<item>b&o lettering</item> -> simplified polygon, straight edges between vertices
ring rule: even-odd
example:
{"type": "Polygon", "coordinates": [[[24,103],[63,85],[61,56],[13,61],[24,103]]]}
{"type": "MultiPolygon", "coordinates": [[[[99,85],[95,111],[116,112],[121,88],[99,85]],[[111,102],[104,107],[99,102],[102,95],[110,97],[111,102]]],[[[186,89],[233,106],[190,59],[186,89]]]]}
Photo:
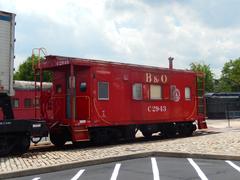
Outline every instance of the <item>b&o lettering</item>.
{"type": "Polygon", "coordinates": [[[152,81],[152,77],[151,73],[146,73],[146,82],[151,83],[152,81]]]}

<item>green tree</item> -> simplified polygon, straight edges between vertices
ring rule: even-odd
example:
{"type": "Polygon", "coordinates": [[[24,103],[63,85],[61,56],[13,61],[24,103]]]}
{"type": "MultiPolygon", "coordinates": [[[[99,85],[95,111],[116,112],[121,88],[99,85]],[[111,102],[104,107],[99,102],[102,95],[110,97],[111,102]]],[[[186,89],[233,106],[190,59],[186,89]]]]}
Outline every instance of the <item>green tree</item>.
{"type": "MultiPolygon", "coordinates": [[[[34,81],[34,70],[32,68],[32,57],[28,57],[25,62],[24,62],[20,65],[18,70],[14,73],[14,80],[19,80],[30,81],[34,81]]],[[[43,74],[43,81],[48,82],[50,82],[52,78],[51,77],[51,73],[46,71],[43,74]]],[[[35,56],[34,55],[34,60],[35,64],[36,64],[38,60],[36,59],[39,59],[35,56]]]]}
{"type": "Polygon", "coordinates": [[[225,63],[223,68],[222,70],[222,74],[219,83],[219,88],[221,91],[228,92],[240,91],[240,58],[234,60],[230,60],[230,61],[225,63]]]}
{"type": "Polygon", "coordinates": [[[191,63],[190,65],[190,69],[195,72],[203,72],[205,75],[205,91],[208,92],[213,92],[214,90],[214,81],[213,76],[214,76],[211,70],[210,65],[207,65],[203,63],[191,63]]]}

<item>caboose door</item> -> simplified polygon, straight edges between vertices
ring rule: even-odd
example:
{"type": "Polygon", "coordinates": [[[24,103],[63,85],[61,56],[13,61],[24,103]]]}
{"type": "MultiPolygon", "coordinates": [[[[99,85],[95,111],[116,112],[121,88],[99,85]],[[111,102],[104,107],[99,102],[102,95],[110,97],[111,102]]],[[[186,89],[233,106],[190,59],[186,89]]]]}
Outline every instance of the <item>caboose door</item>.
{"type": "Polygon", "coordinates": [[[65,108],[66,106],[65,101],[66,87],[66,83],[65,81],[66,77],[66,73],[63,69],[62,71],[55,71],[53,74],[53,95],[52,99],[53,107],[52,105],[53,111],[53,115],[54,119],[61,120],[61,121],[65,119],[65,108]]]}
{"type": "Polygon", "coordinates": [[[76,119],[81,120],[89,120],[90,118],[90,68],[85,66],[77,66],[76,71],[76,119]]]}

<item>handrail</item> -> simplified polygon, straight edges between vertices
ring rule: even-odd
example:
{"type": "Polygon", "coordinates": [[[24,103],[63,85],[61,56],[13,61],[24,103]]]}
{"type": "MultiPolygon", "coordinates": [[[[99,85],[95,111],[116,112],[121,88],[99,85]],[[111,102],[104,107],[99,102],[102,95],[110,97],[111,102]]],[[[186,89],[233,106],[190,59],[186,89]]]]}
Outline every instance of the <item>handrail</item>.
{"type": "MultiPolygon", "coordinates": [[[[39,74],[40,78],[40,95],[39,102],[41,105],[42,93],[42,79],[43,81],[42,73],[42,69],[40,64],[41,58],[40,59],[41,53],[45,56],[47,55],[47,52],[45,48],[41,47],[42,48],[33,48],[32,51],[32,68],[34,72],[35,91],[35,103],[37,99],[37,72],[39,68],[40,70],[39,74]],[[34,58],[36,53],[35,53],[37,50],[37,67],[35,64],[34,58]]],[[[39,107],[41,107],[40,110],[40,118],[43,118],[44,114],[42,106],[39,107]]],[[[35,120],[37,115],[36,109],[35,107],[35,120]]]]}
{"type": "Polygon", "coordinates": [[[205,75],[204,73],[197,73],[197,92],[196,92],[198,104],[198,114],[204,115],[206,111],[205,104],[206,106],[205,99],[204,95],[205,85],[204,81],[205,75]],[[199,112],[199,102],[202,101],[201,103],[203,106],[204,107],[203,112],[199,112]]]}
{"type": "Polygon", "coordinates": [[[41,53],[45,56],[47,56],[47,50],[45,48],[41,47],[42,48],[33,48],[32,51],[32,69],[34,70],[36,68],[35,65],[34,58],[36,54],[38,55],[36,56],[37,58],[37,62],[38,68],[40,67],[41,53]],[[37,50],[37,53],[36,52],[37,50]]]}

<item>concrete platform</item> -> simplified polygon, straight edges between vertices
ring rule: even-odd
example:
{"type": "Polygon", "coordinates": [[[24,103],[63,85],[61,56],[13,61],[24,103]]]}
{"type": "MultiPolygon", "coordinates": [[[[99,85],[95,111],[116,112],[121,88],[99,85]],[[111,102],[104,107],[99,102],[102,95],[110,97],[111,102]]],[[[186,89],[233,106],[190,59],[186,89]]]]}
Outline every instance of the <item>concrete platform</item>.
{"type": "Polygon", "coordinates": [[[0,158],[0,178],[3,179],[7,178],[33,174],[37,172],[42,173],[70,168],[103,163],[133,158],[152,156],[163,156],[186,157],[219,159],[240,160],[240,120],[231,120],[231,125],[229,128],[227,120],[208,120],[209,130],[197,131],[194,136],[186,138],[162,139],[151,141],[138,142],[130,144],[125,144],[111,145],[99,147],[91,147],[75,148],[68,146],[64,149],[57,149],[50,145],[43,144],[39,146],[47,146],[47,148],[39,151],[32,150],[28,153],[21,156],[22,157],[13,156],[0,158]]]}

